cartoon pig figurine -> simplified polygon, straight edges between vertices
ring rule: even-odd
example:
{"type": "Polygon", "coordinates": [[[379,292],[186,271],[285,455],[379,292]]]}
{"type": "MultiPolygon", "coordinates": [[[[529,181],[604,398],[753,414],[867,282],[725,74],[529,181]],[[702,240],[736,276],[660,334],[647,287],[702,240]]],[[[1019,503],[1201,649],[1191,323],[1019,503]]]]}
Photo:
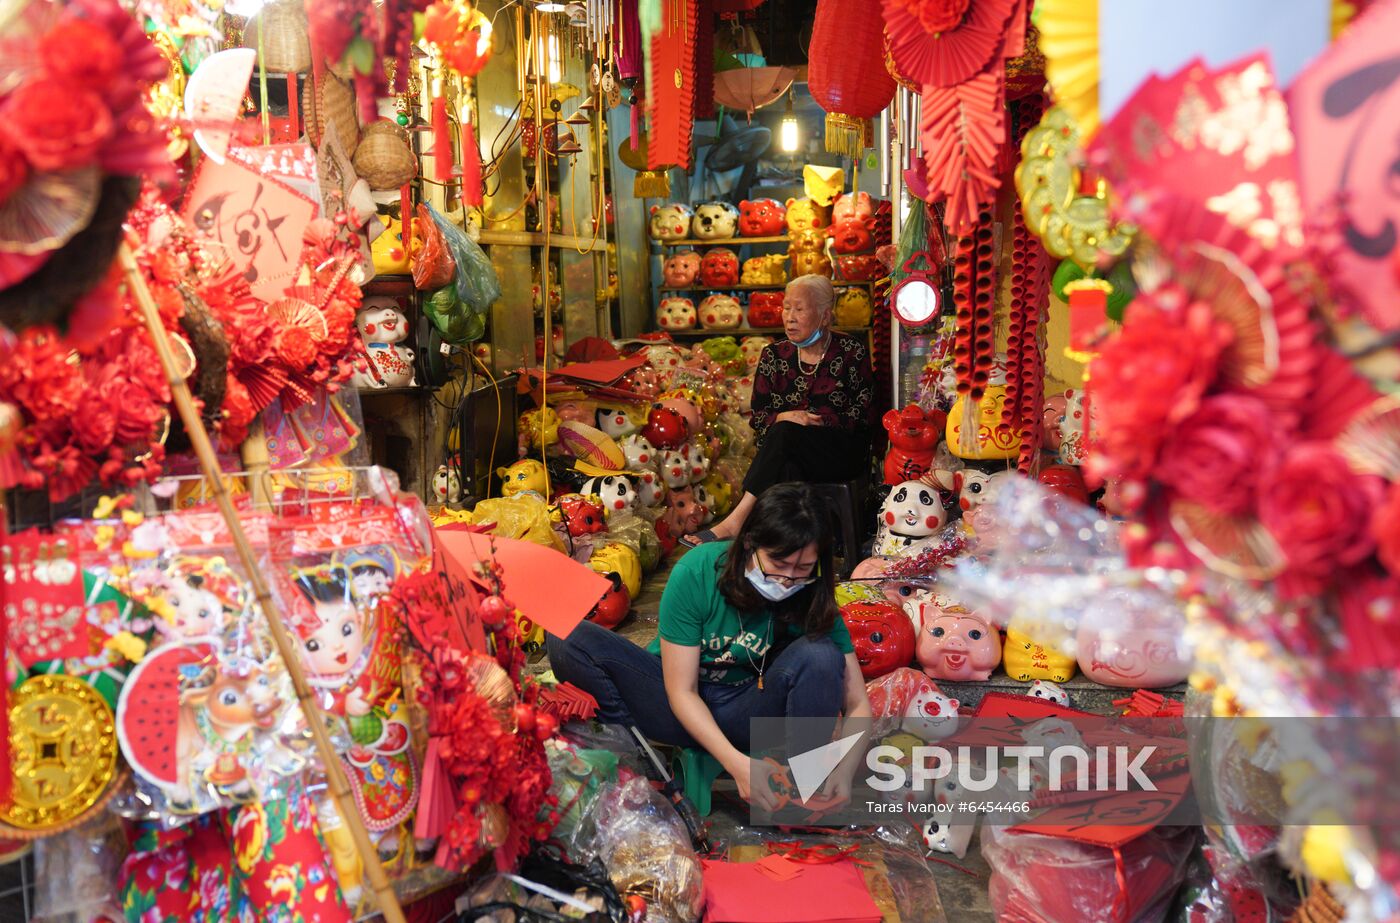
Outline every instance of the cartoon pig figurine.
{"type": "Polygon", "coordinates": [[[881,508],[878,530],[873,551],[876,556],[894,557],[904,554],[911,546],[934,533],[946,523],[946,515],[939,492],[921,481],[909,480],[895,486],[881,508]]]}
{"type": "Polygon", "coordinates": [[[696,325],[697,315],[694,303],[690,299],[677,297],[669,297],[662,300],[657,310],[657,323],[663,330],[687,330],[692,328],[696,325]]]}
{"type": "Polygon", "coordinates": [[[1002,659],[1000,633],[982,617],[935,595],[905,603],[906,612],[917,619],[921,629],[915,655],[925,673],[933,679],[957,681],[986,680],[1002,659]]]}
{"type": "Polygon", "coordinates": [[[694,284],[700,268],[701,258],[700,254],[694,250],[685,250],[674,253],[666,259],[663,269],[664,285],[668,288],[681,288],[688,287],[694,284]]]}
{"type": "Polygon", "coordinates": [[[663,480],[667,488],[674,490],[687,487],[691,482],[691,472],[690,461],[685,452],[681,450],[670,450],[661,455],[660,472],[663,480]]]}
{"type": "Polygon", "coordinates": [[[945,738],[956,732],[959,726],[959,700],[943,695],[936,686],[930,683],[919,688],[906,707],[901,725],[901,729],[929,742],[945,738]]]}

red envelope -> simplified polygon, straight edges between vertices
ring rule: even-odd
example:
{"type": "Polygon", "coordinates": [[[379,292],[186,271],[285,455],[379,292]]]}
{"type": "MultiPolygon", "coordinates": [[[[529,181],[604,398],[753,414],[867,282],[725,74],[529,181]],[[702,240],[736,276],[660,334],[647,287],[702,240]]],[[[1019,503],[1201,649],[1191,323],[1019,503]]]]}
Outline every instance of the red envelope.
{"type": "Polygon", "coordinates": [[[882,915],[870,894],[862,874],[850,860],[824,864],[803,865],[799,874],[782,881],[775,880],[755,863],[708,861],[704,863],[705,901],[703,920],[707,923],[880,923],[882,915]]]}

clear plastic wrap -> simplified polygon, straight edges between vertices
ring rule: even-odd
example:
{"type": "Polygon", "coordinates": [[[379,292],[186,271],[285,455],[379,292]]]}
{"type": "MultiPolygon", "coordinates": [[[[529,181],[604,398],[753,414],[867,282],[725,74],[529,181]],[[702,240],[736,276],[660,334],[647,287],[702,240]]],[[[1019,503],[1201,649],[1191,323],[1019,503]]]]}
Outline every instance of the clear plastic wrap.
{"type": "Polygon", "coordinates": [[[441,215],[429,204],[428,212],[443,237],[455,263],[455,282],[458,298],[474,314],[483,316],[493,303],[501,297],[501,287],[493,266],[480,247],[468,237],[465,231],[441,215]]]}
{"type": "Polygon", "coordinates": [[[998,918],[1026,923],[1118,923],[1127,919],[1139,923],[1162,923],[1187,870],[1187,859],[1198,841],[1199,827],[1158,828],[1113,849],[1035,833],[1015,832],[1010,828],[986,824],[981,833],[981,852],[992,869],[988,898],[998,918]]]}
{"type": "Polygon", "coordinates": [[[35,883],[32,923],[85,923],[105,917],[114,920],[122,919],[122,908],[116,881],[126,843],[117,818],[109,814],[100,814],[91,822],[79,828],[36,841],[34,845],[34,867],[35,883]]]}
{"type": "Polygon", "coordinates": [[[478,525],[494,523],[493,532],[504,537],[532,542],[563,551],[563,544],[552,528],[548,507],[540,497],[529,494],[519,494],[510,497],[492,498],[480,501],[473,510],[473,522],[478,525]]]}

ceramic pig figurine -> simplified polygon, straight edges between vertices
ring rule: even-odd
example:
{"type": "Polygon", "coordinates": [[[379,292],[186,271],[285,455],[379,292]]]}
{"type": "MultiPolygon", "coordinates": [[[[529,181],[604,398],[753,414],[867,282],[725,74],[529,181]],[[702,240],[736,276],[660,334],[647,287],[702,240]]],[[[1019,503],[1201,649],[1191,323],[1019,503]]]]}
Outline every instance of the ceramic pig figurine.
{"type": "Polygon", "coordinates": [[[664,286],[668,288],[682,288],[692,286],[697,278],[701,262],[701,255],[696,250],[684,250],[672,254],[666,259],[663,269],[664,286]]]}
{"type": "Polygon", "coordinates": [[[704,480],[709,472],[711,463],[703,446],[697,442],[691,442],[682,447],[681,452],[688,465],[690,483],[695,484],[704,480]]]}
{"type": "Polygon", "coordinates": [[[882,506],[873,553],[878,556],[892,557],[900,555],[912,545],[934,533],[946,523],[946,515],[938,491],[920,481],[906,481],[894,487],[882,506]]]}
{"type": "Polygon", "coordinates": [[[715,513],[718,506],[715,499],[703,483],[693,485],[693,491],[696,501],[704,511],[700,525],[708,525],[714,521],[716,517],[715,513]]]}
{"type": "Polygon", "coordinates": [[[774,328],[782,326],[782,310],[784,293],[780,291],[774,292],[753,292],[748,297],[748,325],[752,328],[774,328]]]}
{"type": "Polygon", "coordinates": [[[851,638],[863,677],[867,681],[884,675],[895,669],[906,666],[912,661],[916,637],[910,621],[900,608],[883,601],[873,602],[856,601],[841,606],[841,614],[851,638]]]}
{"type": "Polygon", "coordinates": [[[1044,680],[1035,680],[1026,692],[1028,696],[1054,703],[1068,708],[1071,703],[1068,693],[1058,684],[1044,680]]]}
{"type": "Polygon", "coordinates": [[[594,425],[608,436],[616,439],[620,439],[637,431],[640,427],[640,422],[624,407],[605,407],[599,406],[595,412],[594,425]]]}
{"type": "Polygon", "coordinates": [[[637,492],[630,478],[624,475],[610,475],[590,478],[584,482],[579,491],[584,495],[597,495],[602,502],[605,514],[630,509],[636,504],[637,492]]]}
{"type": "Polygon", "coordinates": [[[873,199],[868,192],[843,193],[836,199],[831,211],[831,222],[836,222],[853,218],[862,219],[868,219],[873,218],[875,208],[873,199]]]}
{"type": "Polygon", "coordinates": [[[678,240],[686,238],[690,230],[692,211],[686,204],[671,203],[664,206],[653,205],[650,211],[649,230],[651,237],[656,240],[678,240]]]}
{"type": "Polygon", "coordinates": [[[673,371],[683,366],[684,358],[679,349],[671,345],[659,345],[646,347],[647,360],[654,370],[663,374],[673,371]]]}
{"type": "Polygon", "coordinates": [[[859,254],[874,249],[873,228],[873,220],[868,218],[849,217],[835,220],[826,231],[832,242],[833,250],[839,254],[859,254]]]}
{"type": "Polygon", "coordinates": [[[724,294],[711,294],[701,301],[698,310],[698,316],[703,328],[713,330],[734,329],[739,327],[743,319],[743,312],[739,303],[734,297],[724,294]]]}
{"type": "Polygon", "coordinates": [[[739,284],[740,272],[740,263],[737,255],[733,250],[726,248],[715,248],[708,251],[701,260],[700,281],[705,286],[715,288],[733,286],[739,284]]]}
{"type": "Polygon", "coordinates": [[[936,685],[929,683],[920,686],[906,707],[901,724],[901,729],[917,736],[926,741],[938,740],[949,736],[958,730],[960,701],[942,694],[936,685]]]}
{"type": "Polygon", "coordinates": [[[953,855],[960,859],[966,855],[975,827],[973,815],[948,812],[939,812],[925,821],[921,829],[923,840],[927,849],[934,851],[953,855]]]}
{"type": "Polygon", "coordinates": [[[1185,626],[1173,615],[1157,617],[1140,610],[1132,613],[1119,625],[1087,619],[1082,621],[1077,632],[1077,654],[1080,668],[1088,678],[1103,685],[1126,688],[1158,688],[1182,682],[1190,672],[1192,659],[1183,652],[1182,634],[1185,626]]]}
{"type": "Polygon", "coordinates": [[[640,507],[647,508],[655,508],[661,506],[666,494],[666,487],[659,474],[653,469],[638,471],[629,471],[629,476],[635,484],[637,492],[637,502],[640,507]]]}
{"type": "Polygon", "coordinates": [[[461,479],[456,468],[442,465],[437,468],[432,481],[432,491],[434,499],[438,502],[443,504],[460,503],[462,499],[461,479]]]}
{"type": "Polygon", "coordinates": [[[663,298],[657,310],[657,318],[658,326],[665,330],[686,330],[694,328],[696,324],[697,315],[694,303],[689,298],[675,297],[663,298]]]}
{"type": "Polygon", "coordinates": [[[661,457],[660,466],[661,477],[667,488],[674,490],[687,487],[691,483],[689,458],[678,449],[665,452],[661,457]]]}
{"type": "Polygon", "coordinates": [[[676,538],[696,531],[700,526],[704,511],[696,500],[692,491],[687,487],[679,490],[671,490],[665,498],[666,510],[659,522],[665,523],[671,535],[676,538]]]}
{"type": "Polygon", "coordinates": [[[921,628],[917,650],[917,658],[925,673],[934,679],[955,681],[986,680],[999,663],[1001,656],[1001,642],[999,632],[983,618],[956,605],[940,605],[944,600],[934,597],[906,603],[906,611],[917,612],[921,628]]]}
{"type": "Polygon", "coordinates": [[[660,457],[656,449],[640,433],[635,433],[622,439],[620,444],[625,456],[628,469],[633,471],[640,470],[656,470],[658,466],[660,457]]]}
{"type": "Polygon", "coordinates": [[[1087,422],[1083,402],[1083,391],[1071,389],[1065,392],[1066,404],[1064,415],[1060,422],[1059,429],[1060,440],[1059,457],[1062,463],[1072,465],[1082,465],[1086,457],[1086,429],[1092,432],[1093,422],[1093,414],[1089,414],[1087,422]]]}
{"type": "Polygon", "coordinates": [[[755,200],[745,200],[740,203],[739,231],[741,235],[747,237],[776,236],[786,233],[786,207],[775,199],[764,198],[755,200]]]}
{"type": "Polygon", "coordinates": [[[889,437],[890,447],[885,458],[883,468],[885,484],[896,485],[921,478],[931,467],[935,450],[944,430],[945,414],[940,410],[926,411],[917,404],[909,404],[901,410],[890,409],[882,416],[882,423],[889,437]]]}
{"type": "Polygon", "coordinates": [[[728,203],[716,201],[702,204],[696,208],[691,223],[692,237],[702,240],[730,239],[736,236],[740,213],[734,206],[728,203]]]}
{"type": "Polygon", "coordinates": [[[407,387],[414,383],[414,350],[400,345],[408,336],[408,321],[394,298],[372,297],[365,300],[371,301],[356,314],[356,327],[368,353],[370,368],[354,375],[354,382],[358,387],[379,389],[393,387],[407,387]]]}
{"type": "MultiPolygon", "coordinates": [[[[772,337],[758,336],[747,336],[740,343],[740,350],[749,368],[754,368],[760,360],[763,350],[773,342],[772,337]]],[[[781,312],[779,312],[779,323],[781,323],[781,312]]]]}

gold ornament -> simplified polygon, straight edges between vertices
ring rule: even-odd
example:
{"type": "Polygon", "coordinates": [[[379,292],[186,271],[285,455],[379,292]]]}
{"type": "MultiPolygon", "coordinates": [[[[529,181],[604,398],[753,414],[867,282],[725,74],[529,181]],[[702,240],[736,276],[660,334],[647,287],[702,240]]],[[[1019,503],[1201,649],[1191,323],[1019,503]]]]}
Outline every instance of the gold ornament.
{"type": "Polygon", "coordinates": [[[1067,110],[1086,141],[1095,134],[1100,124],[1099,101],[1100,67],[1099,0],[1039,0],[1036,10],[1039,33],[1038,46],[1045,59],[1045,73],[1057,104],[1067,110]]]}
{"type": "Polygon", "coordinates": [[[90,810],[115,776],[117,747],[113,714],[104,700],[86,683],[65,675],[43,675],[27,679],[12,696],[9,716],[13,787],[12,803],[0,810],[0,821],[28,830],[58,827],[90,810]]]}
{"type": "Polygon", "coordinates": [[[1124,253],[1137,229],[1125,223],[1111,224],[1108,215],[1107,191],[1102,181],[1095,195],[1079,195],[1080,174],[1076,164],[1081,137],[1075,122],[1064,108],[1054,107],[1047,111],[1040,124],[1028,132],[1022,144],[1022,163],[1017,167],[1015,178],[1027,224],[1042,240],[1047,251],[1056,258],[1072,260],[1087,270],[1095,265],[1100,253],[1116,256],[1124,253]]]}

